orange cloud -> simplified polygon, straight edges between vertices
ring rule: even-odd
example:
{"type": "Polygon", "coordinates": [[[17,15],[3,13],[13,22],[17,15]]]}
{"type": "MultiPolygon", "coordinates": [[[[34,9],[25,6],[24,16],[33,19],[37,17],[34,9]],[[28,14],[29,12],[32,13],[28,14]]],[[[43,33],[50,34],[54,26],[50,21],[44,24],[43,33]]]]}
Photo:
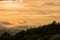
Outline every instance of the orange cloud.
{"type": "Polygon", "coordinates": [[[43,0],[23,0],[21,3],[17,1],[18,2],[2,2],[4,3],[0,2],[1,6],[0,4],[0,21],[5,21],[10,23],[13,24],[9,26],[9,28],[14,27],[18,25],[22,25],[27,26],[25,25],[30,26],[34,26],[46,24],[51,23],[53,20],[60,21],[60,6],[54,6],[55,4],[59,5],[59,1],[57,0],[48,0],[50,1],[46,0],[47,1],[43,0]],[[49,5],[49,2],[53,2],[51,3],[49,5]],[[53,7],[52,5],[53,3],[53,7]],[[8,5],[8,3],[9,3],[9,4],[8,5]],[[48,4],[48,5],[47,6],[47,4],[48,4]],[[8,6],[8,7],[7,8],[7,6],[8,6]]]}

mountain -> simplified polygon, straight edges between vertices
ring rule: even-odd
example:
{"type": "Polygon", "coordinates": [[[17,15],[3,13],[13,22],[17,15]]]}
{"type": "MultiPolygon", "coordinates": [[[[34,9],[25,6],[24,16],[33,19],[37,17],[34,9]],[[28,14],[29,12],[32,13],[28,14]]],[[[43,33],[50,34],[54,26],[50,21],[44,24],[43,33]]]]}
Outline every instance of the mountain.
{"type": "Polygon", "coordinates": [[[12,24],[8,22],[0,22],[0,34],[4,34],[2,33],[7,32],[13,35],[14,35],[18,32],[22,30],[24,30],[35,27],[35,26],[23,25],[11,26],[12,24]],[[12,27],[9,27],[10,26],[12,27]]]}

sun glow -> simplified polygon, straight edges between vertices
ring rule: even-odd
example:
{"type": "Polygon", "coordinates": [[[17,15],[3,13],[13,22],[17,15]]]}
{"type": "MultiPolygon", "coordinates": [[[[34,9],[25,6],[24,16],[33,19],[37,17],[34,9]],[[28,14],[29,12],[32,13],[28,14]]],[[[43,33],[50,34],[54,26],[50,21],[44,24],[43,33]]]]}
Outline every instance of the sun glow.
{"type": "Polygon", "coordinates": [[[22,0],[20,1],[16,0],[18,1],[1,1],[0,4],[0,8],[7,9],[11,9],[24,7],[24,6],[22,2],[22,0]]]}

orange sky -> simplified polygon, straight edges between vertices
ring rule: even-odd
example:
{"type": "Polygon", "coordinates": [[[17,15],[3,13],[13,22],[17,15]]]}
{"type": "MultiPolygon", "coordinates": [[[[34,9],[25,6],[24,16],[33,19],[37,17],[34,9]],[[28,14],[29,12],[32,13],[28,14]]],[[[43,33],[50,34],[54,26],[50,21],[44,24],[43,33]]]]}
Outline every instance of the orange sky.
{"type": "Polygon", "coordinates": [[[7,27],[5,28],[11,28],[12,26],[23,25],[27,25],[31,26],[36,25],[41,25],[51,23],[53,20],[60,21],[60,1],[58,0],[18,0],[16,1],[1,1],[0,4],[0,22],[8,22],[12,24],[8,26],[10,27],[5,26],[7,27]]]}

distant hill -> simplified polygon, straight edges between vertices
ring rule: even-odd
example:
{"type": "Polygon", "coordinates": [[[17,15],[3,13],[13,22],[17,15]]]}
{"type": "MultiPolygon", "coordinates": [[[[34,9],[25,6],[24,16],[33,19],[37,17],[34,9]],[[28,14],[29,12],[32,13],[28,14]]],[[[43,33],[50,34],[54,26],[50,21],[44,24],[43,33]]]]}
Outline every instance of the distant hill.
{"type": "Polygon", "coordinates": [[[22,30],[26,30],[32,28],[34,26],[25,26],[21,25],[23,26],[19,25],[15,26],[16,27],[8,28],[10,24],[11,26],[12,24],[8,22],[0,22],[0,30],[1,32],[0,33],[2,34],[7,31],[9,33],[13,35],[14,35],[18,32],[22,30]]]}
{"type": "MultiPolygon", "coordinates": [[[[20,26],[17,26],[17,27],[13,29],[9,29],[9,30],[5,28],[2,28],[1,26],[0,34],[1,32],[0,40],[60,40],[60,23],[58,23],[55,21],[53,21],[53,22],[47,25],[39,26],[36,28],[28,28],[28,26],[25,27],[24,25],[25,28],[22,29],[20,29],[20,26]],[[26,28],[27,27],[27,30],[26,28]],[[24,29],[26,30],[23,30],[24,29]]],[[[21,25],[21,27],[22,27],[22,26],[21,25]]]]}

